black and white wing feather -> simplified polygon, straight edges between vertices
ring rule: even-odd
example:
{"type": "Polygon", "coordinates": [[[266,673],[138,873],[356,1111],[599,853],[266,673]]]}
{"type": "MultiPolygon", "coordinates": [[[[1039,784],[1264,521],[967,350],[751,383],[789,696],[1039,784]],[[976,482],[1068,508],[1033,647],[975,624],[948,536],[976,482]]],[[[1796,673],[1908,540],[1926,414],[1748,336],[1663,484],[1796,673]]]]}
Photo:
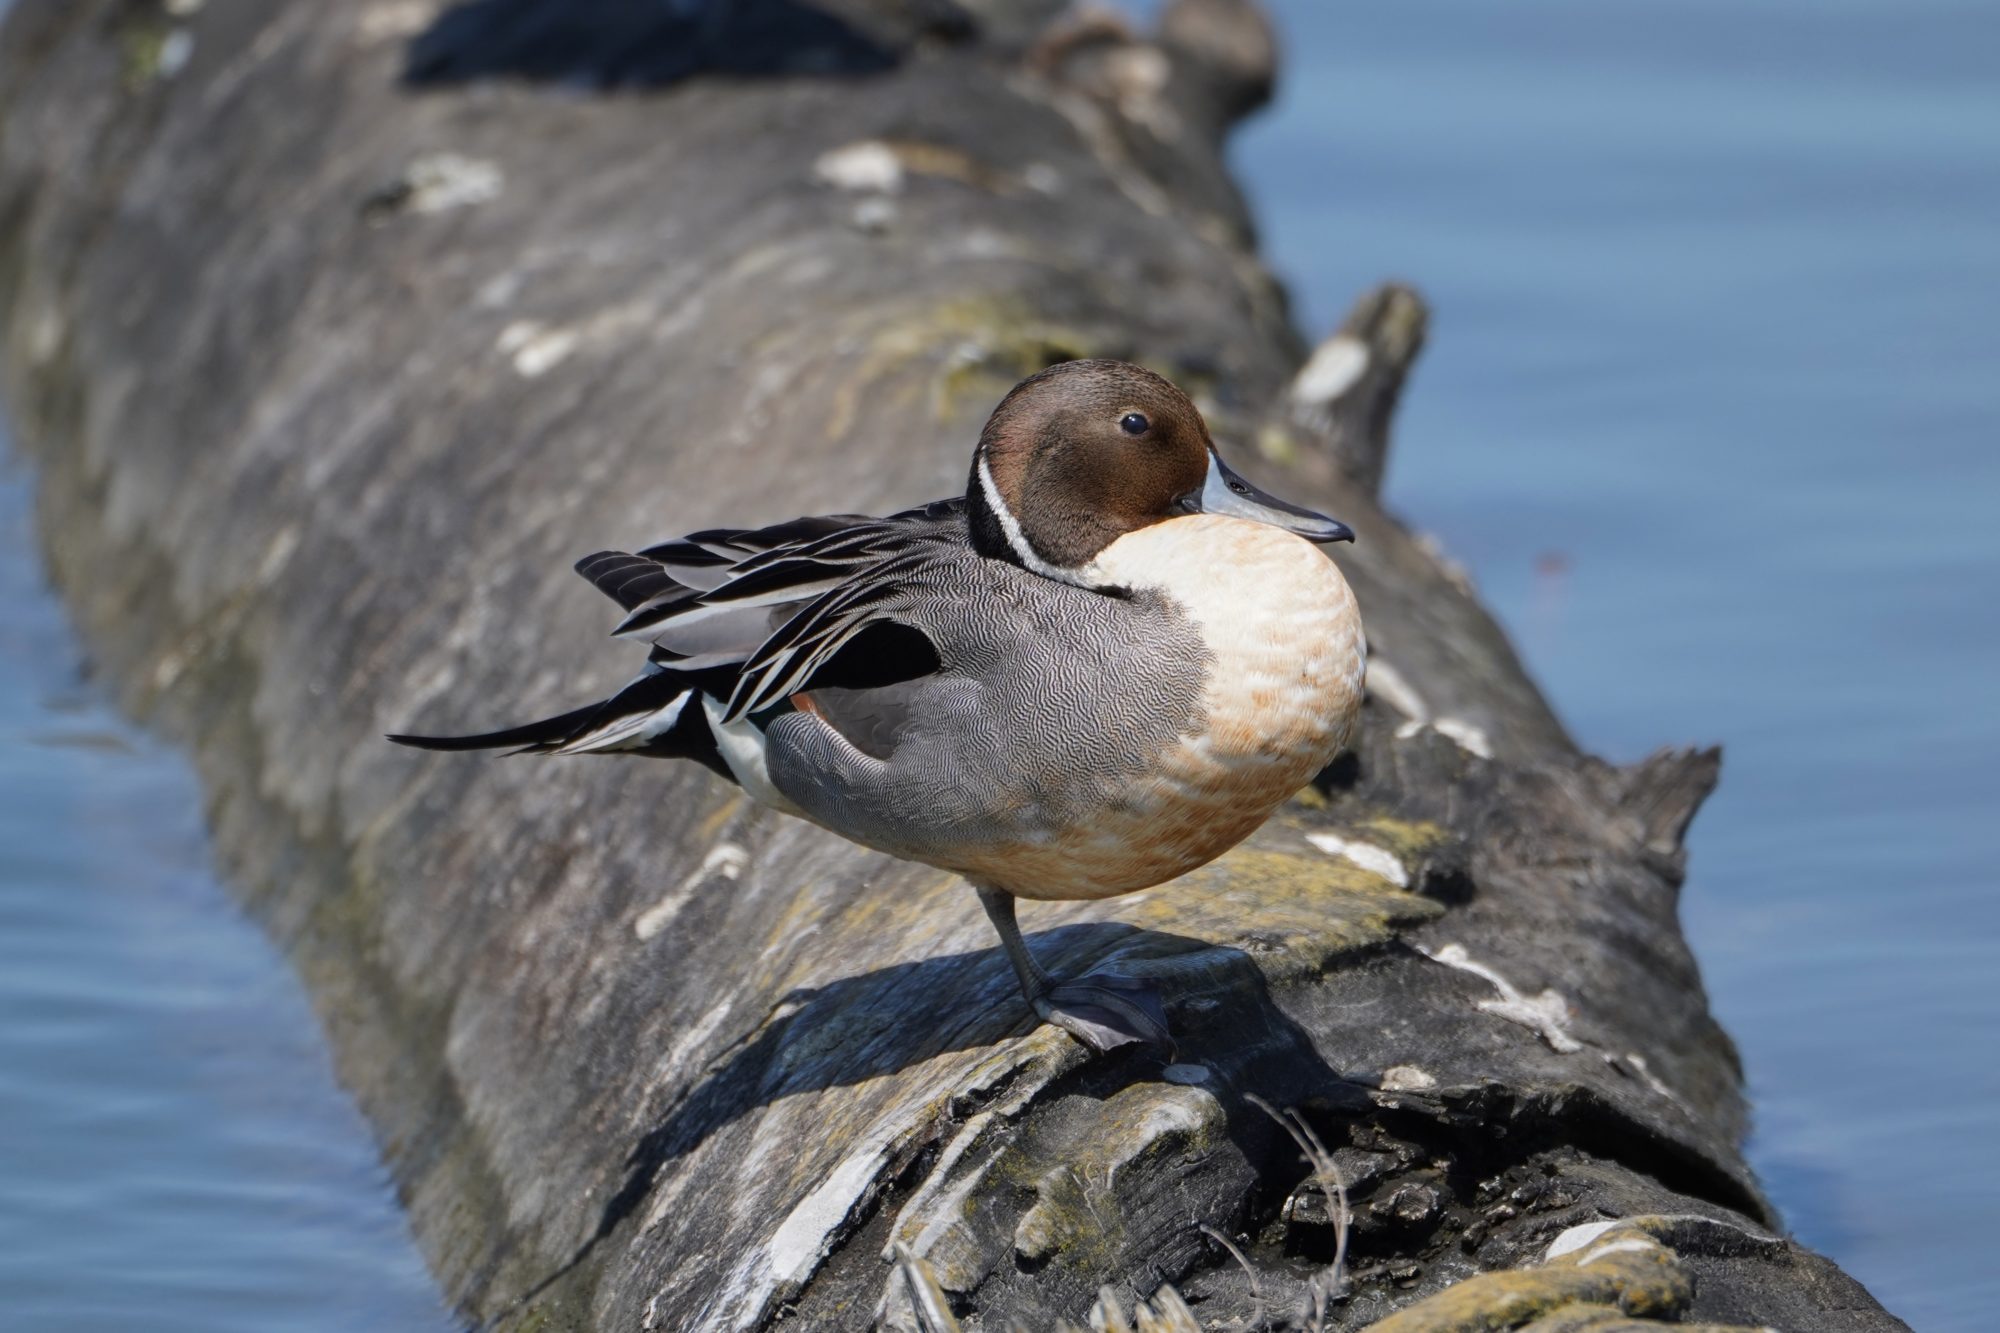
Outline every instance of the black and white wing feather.
{"type": "Polygon", "coordinates": [[[928,575],[952,555],[933,544],[916,544],[884,557],[863,576],[848,578],[829,587],[766,638],[742,664],[723,719],[728,721],[772,707],[789,696],[826,684],[852,688],[892,684],[937,669],[937,654],[911,616],[920,590],[928,591],[928,575]],[[899,673],[897,657],[904,657],[910,670],[899,673]]]}
{"type": "Polygon", "coordinates": [[[808,517],[761,529],[711,529],[629,553],[605,550],[579,560],[575,569],[627,612],[613,634],[653,645],[643,674],[601,703],[525,726],[469,737],[392,736],[398,742],[437,749],[509,748],[547,754],[630,753],[695,759],[726,775],[701,697],[726,706],[725,721],[769,709],[814,686],[866,688],[908,681],[938,669],[936,650],[918,627],[897,618],[928,569],[967,550],[963,501],[950,499],[880,519],[851,515],[808,517]]]}

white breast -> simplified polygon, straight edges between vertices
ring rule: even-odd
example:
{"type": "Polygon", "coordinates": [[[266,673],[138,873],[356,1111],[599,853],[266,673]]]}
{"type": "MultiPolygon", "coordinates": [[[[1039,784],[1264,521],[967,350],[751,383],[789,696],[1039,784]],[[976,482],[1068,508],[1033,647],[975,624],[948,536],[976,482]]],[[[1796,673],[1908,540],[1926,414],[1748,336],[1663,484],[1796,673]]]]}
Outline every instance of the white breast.
{"type": "Polygon", "coordinates": [[[1147,527],[1113,542],[1095,562],[1104,576],[1120,584],[1161,590],[1194,621],[1212,657],[1203,699],[1204,723],[1174,746],[1102,816],[1035,849],[1015,849],[1024,860],[1008,878],[1023,896],[1065,898],[1108,896],[1160,883],[1205,863],[1241,841],[1337,754],[1346,742],[1363,695],[1363,633],[1353,595],[1334,563],[1316,547],[1275,527],[1220,516],[1196,515],[1147,527]]]}

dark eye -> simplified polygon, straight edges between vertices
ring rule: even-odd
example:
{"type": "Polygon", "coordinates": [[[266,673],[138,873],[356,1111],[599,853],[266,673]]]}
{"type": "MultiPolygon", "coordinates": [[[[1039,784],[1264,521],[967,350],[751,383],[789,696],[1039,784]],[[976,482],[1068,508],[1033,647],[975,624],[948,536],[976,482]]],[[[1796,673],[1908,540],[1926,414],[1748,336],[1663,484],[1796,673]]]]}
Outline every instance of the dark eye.
{"type": "Polygon", "coordinates": [[[1150,429],[1150,423],[1147,417],[1137,412],[1125,414],[1120,423],[1121,429],[1129,435],[1138,436],[1143,434],[1150,429]]]}

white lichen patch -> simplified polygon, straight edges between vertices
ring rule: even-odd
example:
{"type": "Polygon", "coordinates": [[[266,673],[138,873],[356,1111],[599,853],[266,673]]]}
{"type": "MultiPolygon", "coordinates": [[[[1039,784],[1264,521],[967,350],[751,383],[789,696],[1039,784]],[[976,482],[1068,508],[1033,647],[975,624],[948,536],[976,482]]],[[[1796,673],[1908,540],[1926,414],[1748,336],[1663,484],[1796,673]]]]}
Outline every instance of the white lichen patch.
{"type": "MultiPolygon", "coordinates": [[[[880,1129],[870,1134],[792,1208],[767,1241],[744,1255],[726,1278],[703,1327],[738,1328],[760,1326],[778,1302],[792,1297],[808,1282],[882,1185],[891,1165],[919,1131],[918,1123],[880,1129]]],[[[767,1131],[754,1146],[767,1145],[771,1153],[801,1151],[795,1135],[773,1135],[767,1131]]],[[[744,1179],[751,1179],[761,1167],[740,1168],[744,1179]]],[[[755,1191],[743,1192],[745,1202],[755,1197],[755,1191]]]]}
{"type": "Polygon", "coordinates": [[[1145,44],[1133,44],[1120,47],[1108,56],[1105,63],[1104,78],[1111,91],[1119,112],[1127,120],[1144,127],[1157,138],[1166,141],[1180,137],[1183,126],[1181,117],[1165,94],[1172,72],[1171,64],[1163,49],[1145,44]]]}
{"type": "Polygon", "coordinates": [[[1430,709],[1421,696],[1402,673],[1386,660],[1371,651],[1366,664],[1366,688],[1371,695],[1392,707],[1419,726],[1430,718],[1430,709]]]}
{"type": "Polygon", "coordinates": [[[38,304],[33,317],[28,321],[27,352],[32,365],[40,367],[49,363],[60,348],[66,331],[63,316],[52,301],[38,304]]]}
{"type": "Polygon", "coordinates": [[[500,309],[511,304],[520,294],[525,282],[524,276],[516,269],[510,269],[486,280],[475,293],[475,303],[485,309],[500,309]]]}
{"type": "Polygon", "coordinates": [[[440,152],[411,161],[401,177],[402,192],[398,201],[400,207],[412,213],[427,215],[489,202],[500,195],[504,187],[504,175],[497,163],[450,152],[440,152]]]}
{"type": "Polygon", "coordinates": [[[1639,1219],[1623,1218],[1571,1227],[1558,1235],[1545,1252],[1543,1263],[1551,1263],[1573,1255],[1572,1264],[1577,1267],[1585,1267],[1616,1255],[1632,1253],[1652,1253],[1666,1251],[1668,1247],[1647,1231],[1639,1219]]]}
{"type": "Polygon", "coordinates": [[[1367,372],[1371,357],[1366,346],[1356,338],[1343,334],[1328,339],[1319,344],[1295,376],[1289,390],[1290,397],[1301,406],[1320,406],[1329,403],[1351,390],[1367,372]]]}
{"type": "Polygon", "coordinates": [[[634,922],[634,931],[641,940],[651,939],[672,922],[690,901],[695,891],[713,879],[734,883],[749,864],[749,851],[737,843],[723,840],[711,848],[700,863],[671,890],[642,913],[634,922]]]}
{"type": "Polygon", "coordinates": [[[1570,1227],[1562,1232],[1552,1241],[1544,1255],[1545,1262],[1583,1249],[1614,1229],[1627,1225],[1627,1219],[1612,1219],[1570,1227]]]}
{"type": "Polygon", "coordinates": [[[1489,736],[1482,728],[1461,719],[1445,717],[1425,720],[1414,719],[1401,724],[1395,733],[1397,739],[1409,739],[1427,730],[1432,730],[1452,741],[1468,753],[1483,759],[1492,759],[1493,751],[1489,736]]]}
{"type": "Polygon", "coordinates": [[[178,678],[185,667],[185,660],[178,652],[169,651],[162,654],[156,663],[152,676],[154,688],[162,691],[170,687],[178,678]]]}
{"type": "Polygon", "coordinates": [[[516,372],[524,378],[537,378],[567,359],[577,348],[580,339],[574,330],[548,327],[535,320],[519,320],[508,324],[502,331],[496,343],[497,351],[510,358],[516,372]]]}
{"type": "Polygon", "coordinates": [[[1431,729],[1445,736],[1467,752],[1483,759],[1491,759],[1493,750],[1488,734],[1479,726],[1459,718],[1435,715],[1431,707],[1403,674],[1385,659],[1371,651],[1366,663],[1366,687],[1370,695],[1394,708],[1406,718],[1393,734],[1398,740],[1407,740],[1431,729]]]}
{"type": "MultiPolygon", "coordinates": [[[[1685,1110],[1688,1109],[1687,1104],[1662,1080],[1652,1072],[1646,1059],[1638,1053],[1626,1053],[1621,1060],[1631,1069],[1657,1094],[1685,1110]]],[[[1615,1060],[1619,1057],[1607,1056],[1607,1059],[1615,1060]]]]}
{"type": "Polygon", "coordinates": [[[792,1210],[769,1241],[767,1251],[771,1275],[781,1284],[789,1287],[804,1283],[824,1258],[835,1231],[842,1225],[871,1188],[888,1163],[888,1143],[878,1140],[845,1158],[826,1179],[792,1210]]]}
{"type": "Polygon", "coordinates": [[[356,18],[356,33],[364,43],[375,44],[406,40],[419,34],[434,21],[438,6],[426,0],[390,0],[386,3],[370,4],[360,10],[356,18]]]}
{"type": "Polygon", "coordinates": [[[1439,717],[1431,721],[1432,728],[1453,741],[1466,751],[1480,758],[1489,759],[1493,757],[1493,749],[1487,733],[1475,724],[1453,717],[1439,717]]]}
{"type": "Polygon", "coordinates": [[[1526,995],[1496,970],[1473,959],[1462,945],[1454,943],[1432,950],[1418,944],[1417,949],[1435,962],[1482,977],[1500,993],[1499,999],[1477,1001],[1476,1008],[1527,1028],[1538,1035],[1553,1049],[1562,1053],[1574,1053],[1584,1049],[1584,1044],[1569,1033],[1568,1028],[1572,1015],[1567,1001],[1554,989],[1545,989],[1535,996],[1526,995]]]}
{"type": "Polygon", "coordinates": [[[1327,854],[1343,858],[1363,870],[1387,880],[1400,888],[1408,888],[1410,881],[1409,871],[1400,858],[1386,849],[1329,832],[1309,832],[1304,836],[1310,844],[1327,854]]]}
{"type": "Polygon", "coordinates": [[[182,28],[176,28],[167,34],[161,41],[155,61],[155,73],[160,78],[169,80],[184,70],[192,57],[194,46],[193,34],[182,28]]]}
{"type": "Polygon", "coordinates": [[[1034,192],[1045,195],[1056,195],[1063,187],[1063,177],[1055,167],[1045,162],[1032,162],[1023,169],[1021,178],[1025,187],[1034,192]]]}
{"type": "Polygon", "coordinates": [[[836,188],[858,192],[894,193],[902,188],[904,177],[902,161],[891,144],[878,140],[862,140],[827,151],[816,159],[813,168],[814,179],[836,188]]]}
{"type": "Polygon", "coordinates": [[[1605,1241],[1582,1253],[1575,1262],[1578,1267],[1587,1266],[1609,1256],[1621,1253],[1652,1252],[1664,1248],[1655,1241],[1642,1235],[1633,1235],[1605,1241]]]}
{"type": "Polygon", "coordinates": [[[516,319],[503,328],[496,341],[496,351],[510,359],[516,372],[524,378],[537,378],[558,366],[585,348],[615,345],[655,322],[657,308],[648,301],[636,300],[603,310],[587,319],[568,325],[552,325],[536,319],[516,319]]]}
{"type": "Polygon", "coordinates": [[[268,585],[280,574],[300,545],[301,536],[298,524],[286,524],[272,537],[259,564],[254,579],[258,585],[268,585]]]}
{"type": "Polygon", "coordinates": [[[1016,243],[998,231],[983,227],[972,227],[967,229],[956,239],[955,253],[963,258],[980,261],[999,260],[1020,257],[1022,253],[1016,243]]]}
{"type": "Polygon", "coordinates": [[[856,229],[868,234],[881,234],[887,232],[894,224],[898,215],[897,205],[891,199],[878,195],[868,195],[855,204],[850,220],[856,229]]]}
{"type": "Polygon", "coordinates": [[[1379,1086],[1382,1091],[1425,1091],[1437,1087],[1437,1079],[1419,1067],[1408,1065],[1391,1066],[1382,1073],[1379,1086]]]}

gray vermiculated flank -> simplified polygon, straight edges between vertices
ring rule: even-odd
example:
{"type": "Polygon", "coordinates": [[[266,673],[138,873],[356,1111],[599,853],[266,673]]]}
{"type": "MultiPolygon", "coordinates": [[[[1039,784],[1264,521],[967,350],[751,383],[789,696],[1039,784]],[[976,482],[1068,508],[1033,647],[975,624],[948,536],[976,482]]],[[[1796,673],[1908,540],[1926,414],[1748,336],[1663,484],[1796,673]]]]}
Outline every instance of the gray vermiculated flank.
{"type": "Polygon", "coordinates": [[[951,868],[968,849],[1046,836],[1092,818],[1176,741],[1205,727],[1202,700],[1211,655],[1193,622],[1168,598],[1150,590],[1123,597],[1094,593],[962,550],[945,549],[913,579],[894,617],[926,633],[942,659],[939,673],[884,691],[827,691],[816,696],[829,718],[800,713],[779,717],[768,728],[767,760],[773,784],[812,817],[856,840],[899,856],[951,868]],[[854,734],[878,748],[883,714],[900,724],[887,759],[874,758],[847,739],[854,734]]]}

